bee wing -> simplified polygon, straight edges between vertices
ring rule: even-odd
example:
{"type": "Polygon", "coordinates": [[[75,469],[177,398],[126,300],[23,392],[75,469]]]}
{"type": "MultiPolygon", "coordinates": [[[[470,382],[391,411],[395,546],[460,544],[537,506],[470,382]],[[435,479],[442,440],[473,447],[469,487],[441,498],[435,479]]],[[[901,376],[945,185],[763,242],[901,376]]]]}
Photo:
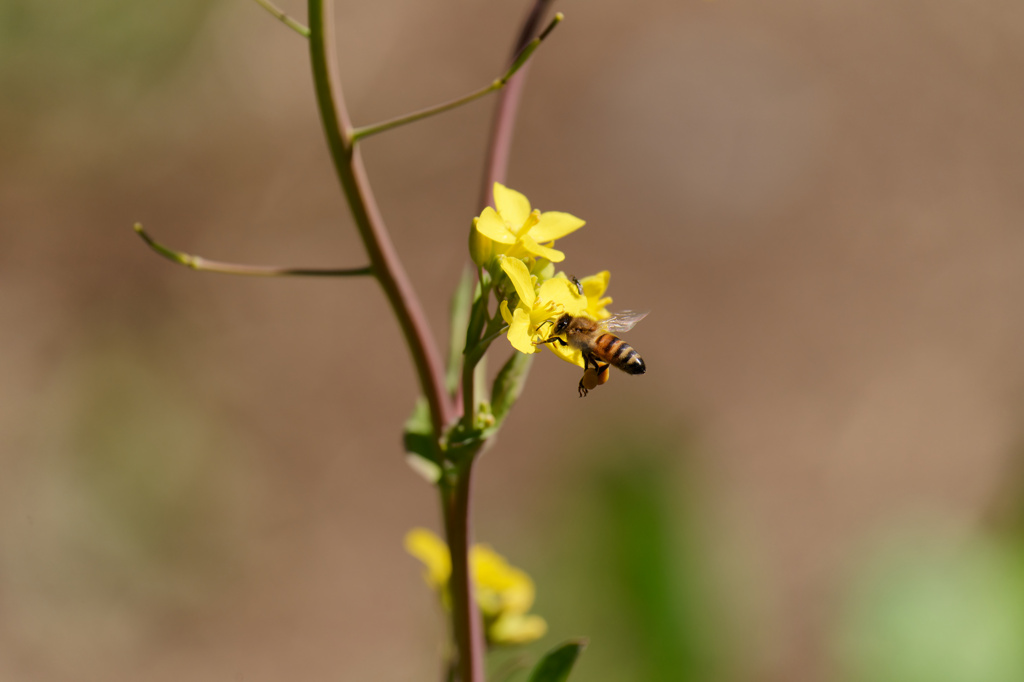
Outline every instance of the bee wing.
{"type": "Polygon", "coordinates": [[[622,311],[622,312],[614,314],[609,318],[601,321],[600,324],[609,331],[615,333],[619,333],[628,331],[634,327],[637,323],[649,314],[649,311],[638,312],[630,311],[622,311]]]}

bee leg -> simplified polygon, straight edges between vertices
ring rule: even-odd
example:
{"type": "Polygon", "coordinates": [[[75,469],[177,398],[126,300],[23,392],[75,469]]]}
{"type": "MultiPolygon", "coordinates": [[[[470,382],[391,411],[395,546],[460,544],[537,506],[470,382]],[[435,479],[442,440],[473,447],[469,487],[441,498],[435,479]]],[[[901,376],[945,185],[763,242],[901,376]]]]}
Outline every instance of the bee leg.
{"type": "Polygon", "coordinates": [[[550,343],[557,342],[562,346],[568,346],[568,343],[559,337],[556,336],[539,342],[534,342],[534,345],[541,345],[550,343]]]}
{"type": "Polygon", "coordinates": [[[586,367],[579,383],[579,389],[580,397],[585,397],[589,391],[608,381],[610,373],[610,364],[601,364],[592,356],[589,355],[584,358],[585,364],[592,364],[594,367],[586,367]]]}
{"type": "Polygon", "coordinates": [[[585,397],[591,389],[604,382],[600,377],[601,370],[598,363],[590,353],[583,352],[584,372],[578,385],[579,397],[585,397]],[[589,367],[593,364],[593,368],[589,367]]]}

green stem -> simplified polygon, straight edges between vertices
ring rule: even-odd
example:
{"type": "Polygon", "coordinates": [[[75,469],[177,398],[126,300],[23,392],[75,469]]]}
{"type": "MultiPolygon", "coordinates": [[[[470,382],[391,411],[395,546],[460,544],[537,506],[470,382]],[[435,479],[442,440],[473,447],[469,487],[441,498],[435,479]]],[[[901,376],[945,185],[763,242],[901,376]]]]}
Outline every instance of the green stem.
{"type": "Polygon", "coordinates": [[[461,400],[463,405],[462,422],[464,429],[468,430],[472,427],[475,417],[475,404],[474,385],[472,381],[474,369],[478,363],[483,353],[480,348],[480,340],[489,324],[488,302],[490,295],[490,288],[484,285],[483,280],[478,280],[481,284],[479,295],[471,308],[471,315],[468,323],[461,370],[462,371],[458,394],[456,400],[461,400]]]}
{"type": "Polygon", "coordinates": [[[451,555],[452,570],[450,580],[453,631],[457,652],[456,668],[459,682],[483,682],[485,678],[484,667],[484,635],[478,607],[475,602],[469,555],[471,533],[470,512],[471,473],[476,453],[469,453],[458,465],[452,481],[443,476],[440,488],[447,540],[451,555]]]}
{"type": "Polygon", "coordinates": [[[453,418],[454,408],[445,392],[443,363],[418,297],[401,263],[374,198],[361,157],[351,138],[352,129],[337,80],[333,23],[333,5],[331,0],[307,0],[310,26],[310,57],[318,106],[331,157],[357,227],[371,262],[371,266],[398,320],[413,358],[422,390],[429,404],[435,437],[439,439],[453,418]]]}
{"type": "Polygon", "coordinates": [[[505,333],[508,329],[508,325],[502,320],[501,324],[494,327],[492,332],[490,328],[487,334],[481,341],[481,345],[485,346],[485,350],[495,340],[505,333]]]}
{"type": "Polygon", "coordinates": [[[489,85],[479,90],[449,102],[415,112],[383,122],[367,126],[356,128],[351,135],[355,141],[411,123],[460,107],[495,91],[501,89],[505,82],[499,79],[494,81],[489,85]]]}
{"type": "Polygon", "coordinates": [[[521,67],[525,65],[536,49],[564,17],[559,12],[542,33],[523,48],[506,73],[485,87],[457,99],[383,122],[367,126],[355,128],[352,132],[352,141],[355,142],[367,137],[430,117],[462,106],[503,88],[521,67]]]}
{"type": "MultiPolygon", "coordinates": [[[[469,562],[470,526],[470,495],[475,451],[458,463],[453,482],[445,475],[440,486],[446,531],[452,564],[450,587],[452,598],[452,623],[459,658],[457,662],[460,682],[484,682],[483,659],[485,648],[482,623],[475,602],[469,562]]],[[[521,55],[531,42],[541,18],[552,0],[536,0],[517,40],[508,80],[513,85],[503,90],[492,130],[486,166],[483,205],[487,205],[494,182],[505,180],[513,124],[526,70],[518,70],[526,60],[521,55]]],[[[483,345],[476,336],[477,343],[468,337],[463,368],[462,396],[463,404],[463,425],[471,430],[476,417],[474,370],[490,342],[483,345]]],[[[486,316],[489,287],[484,287],[481,277],[481,298],[486,316]]],[[[471,332],[486,337],[494,333],[489,323],[485,332],[471,332]]]]}
{"type": "Polygon", "coordinates": [[[261,266],[214,261],[198,256],[171,249],[157,242],[148,235],[140,223],[136,223],[133,228],[145,242],[157,253],[171,261],[198,271],[205,271],[236,275],[262,277],[289,276],[311,276],[330,277],[365,276],[374,274],[372,268],[368,266],[360,268],[336,269],[297,268],[274,266],[261,266]]]}
{"type": "Polygon", "coordinates": [[[498,338],[508,327],[499,314],[488,322],[479,339],[466,351],[464,360],[462,378],[462,390],[463,410],[462,423],[464,428],[468,430],[473,428],[476,415],[477,404],[475,374],[476,367],[484,356],[492,342],[498,338]]]}
{"type": "Polygon", "coordinates": [[[263,7],[270,13],[287,26],[291,28],[304,37],[308,38],[310,35],[310,29],[289,16],[268,0],[254,0],[263,7]]]}

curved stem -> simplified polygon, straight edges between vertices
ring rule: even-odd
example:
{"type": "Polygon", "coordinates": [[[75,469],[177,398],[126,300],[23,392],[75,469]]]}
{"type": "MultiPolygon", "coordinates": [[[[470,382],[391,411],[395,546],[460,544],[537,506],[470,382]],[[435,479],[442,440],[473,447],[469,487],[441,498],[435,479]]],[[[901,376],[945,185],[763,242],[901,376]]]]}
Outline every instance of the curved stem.
{"type": "Polygon", "coordinates": [[[542,33],[527,44],[519,53],[505,73],[488,85],[469,94],[451,101],[376,124],[359,127],[353,130],[351,138],[355,141],[436,115],[446,112],[472,102],[504,87],[509,81],[527,62],[541,43],[564,18],[559,12],[552,20],[542,33]]]}
{"type": "Polygon", "coordinates": [[[263,7],[280,21],[304,37],[308,38],[310,34],[310,29],[288,15],[281,10],[269,0],[254,0],[263,7]]]}
{"type": "Polygon", "coordinates": [[[296,268],[276,266],[262,266],[232,263],[212,260],[168,248],[152,239],[140,223],[136,223],[133,228],[152,250],[171,261],[198,271],[205,271],[236,275],[262,277],[289,276],[306,276],[337,277],[374,275],[373,269],[368,266],[359,268],[337,269],[296,268]]]}
{"type": "Polygon", "coordinates": [[[371,265],[399,322],[413,358],[423,393],[429,403],[435,438],[439,439],[452,419],[453,407],[445,392],[441,357],[416,294],[400,261],[373,196],[361,157],[352,139],[352,129],[336,75],[332,3],[328,0],[308,0],[310,31],[310,56],[319,111],[333,162],[359,232],[371,261],[371,265]]]}
{"type": "MultiPolygon", "coordinates": [[[[485,163],[484,179],[480,203],[481,207],[489,205],[491,201],[491,191],[495,182],[503,182],[507,173],[515,121],[528,69],[527,65],[513,76],[506,87],[501,91],[492,124],[491,139],[485,163]]],[[[531,42],[541,23],[543,17],[553,3],[553,0],[536,0],[521,29],[513,50],[512,64],[516,62],[517,58],[531,42]]]]}

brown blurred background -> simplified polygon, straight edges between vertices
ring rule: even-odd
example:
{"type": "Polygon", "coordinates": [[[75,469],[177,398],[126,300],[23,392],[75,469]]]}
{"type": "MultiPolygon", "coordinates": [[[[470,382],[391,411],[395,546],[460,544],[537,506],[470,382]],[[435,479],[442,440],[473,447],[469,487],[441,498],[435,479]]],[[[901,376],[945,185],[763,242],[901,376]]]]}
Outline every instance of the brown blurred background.
{"type": "MultiPolygon", "coordinates": [[[[584,400],[576,398],[577,372],[545,353],[501,438],[477,468],[476,533],[534,576],[550,633],[531,653],[578,634],[592,638],[575,680],[883,680],[877,635],[894,545],[908,586],[923,584],[912,568],[981,555],[980,579],[960,590],[936,577],[934,595],[971,594],[1012,547],[1024,380],[1024,136],[1024,5],[1013,0],[564,2],[566,21],[535,56],[508,180],[542,209],[570,211],[589,225],[560,243],[573,275],[611,269],[614,307],[654,311],[627,337],[651,367],[643,378],[619,376],[584,400]]],[[[187,271],[152,255],[131,231],[137,220],[163,243],[217,260],[323,267],[366,263],[331,170],[314,106],[305,41],[246,0],[60,1],[0,5],[0,680],[435,680],[443,631],[434,601],[400,542],[409,527],[439,525],[433,491],[404,464],[399,433],[416,397],[414,373],[382,295],[371,280],[253,280],[187,271]]],[[[370,123],[463,94],[499,75],[527,2],[337,1],[341,72],[355,123],[370,123]]],[[[380,204],[439,336],[445,337],[447,299],[466,260],[466,233],[475,212],[492,99],[365,142],[364,152],[380,204]]],[[[1022,631],[999,591],[990,596],[999,633],[980,637],[987,646],[1022,631]]],[[[986,634],[986,617],[931,609],[928,592],[921,623],[959,623],[986,634]]],[[[945,679],[1024,680],[1000,648],[998,672],[945,679]]],[[[303,2],[280,5],[304,21],[303,2]]]]}

